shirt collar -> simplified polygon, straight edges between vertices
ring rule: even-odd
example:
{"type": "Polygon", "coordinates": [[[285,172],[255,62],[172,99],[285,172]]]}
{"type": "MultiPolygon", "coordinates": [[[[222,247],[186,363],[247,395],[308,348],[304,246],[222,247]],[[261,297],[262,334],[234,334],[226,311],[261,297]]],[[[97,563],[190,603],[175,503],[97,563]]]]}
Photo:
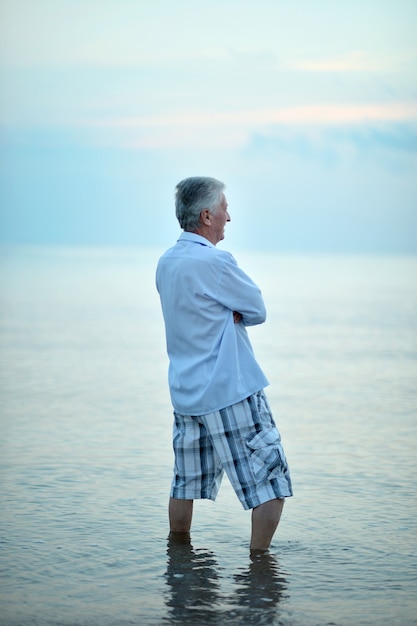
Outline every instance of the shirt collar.
{"type": "Polygon", "coordinates": [[[201,244],[201,245],[205,245],[209,247],[215,247],[213,243],[212,243],[207,239],[195,233],[194,233],[187,231],[183,231],[180,236],[178,240],[179,241],[189,241],[201,244]]]}

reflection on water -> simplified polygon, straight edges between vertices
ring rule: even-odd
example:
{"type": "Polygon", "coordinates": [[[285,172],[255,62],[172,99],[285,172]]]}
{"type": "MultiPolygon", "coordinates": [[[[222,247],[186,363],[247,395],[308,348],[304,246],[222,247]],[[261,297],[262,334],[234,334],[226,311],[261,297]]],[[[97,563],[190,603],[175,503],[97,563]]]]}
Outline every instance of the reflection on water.
{"type": "Polygon", "coordinates": [[[276,616],[277,605],[283,597],[288,597],[288,593],[284,593],[287,587],[287,581],[279,570],[277,559],[273,554],[258,555],[252,558],[248,569],[242,573],[235,575],[235,580],[238,585],[236,595],[239,604],[246,607],[262,610],[261,619],[258,613],[254,614],[253,620],[246,623],[271,624],[276,616]]]}
{"type": "Polygon", "coordinates": [[[194,550],[189,538],[184,538],[181,533],[180,537],[170,536],[168,540],[168,558],[166,580],[170,592],[167,596],[166,603],[170,608],[169,615],[170,623],[179,624],[190,623],[216,623],[218,617],[216,609],[221,603],[218,564],[213,553],[207,550],[194,550]]]}
{"type": "Polygon", "coordinates": [[[171,624],[215,624],[234,623],[263,626],[276,624],[280,600],[284,597],[288,597],[286,580],[279,569],[276,557],[269,553],[261,554],[251,557],[247,567],[234,575],[234,588],[231,593],[222,589],[222,579],[221,570],[213,552],[205,549],[194,549],[188,534],[171,534],[168,539],[166,583],[169,588],[165,598],[168,611],[166,620],[171,624]]]}

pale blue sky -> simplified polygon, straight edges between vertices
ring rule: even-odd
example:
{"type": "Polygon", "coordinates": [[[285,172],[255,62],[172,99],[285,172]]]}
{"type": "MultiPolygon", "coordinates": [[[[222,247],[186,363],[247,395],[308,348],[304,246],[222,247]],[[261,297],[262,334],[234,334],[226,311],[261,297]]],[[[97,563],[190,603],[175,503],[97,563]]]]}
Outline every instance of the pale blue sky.
{"type": "Polygon", "coordinates": [[[174,216],[173,197],[176,181],[191,175],[216,176],[226,183],[232,222],[227,228],[225,247],[273,248],[281,251],[417,252],[417,3],[413,0],[353,0],[343,3],[320,0],[222,0],[0,0],[1,114],[1,240],[8,242],[169,246],[180,232],[174,216]]]}

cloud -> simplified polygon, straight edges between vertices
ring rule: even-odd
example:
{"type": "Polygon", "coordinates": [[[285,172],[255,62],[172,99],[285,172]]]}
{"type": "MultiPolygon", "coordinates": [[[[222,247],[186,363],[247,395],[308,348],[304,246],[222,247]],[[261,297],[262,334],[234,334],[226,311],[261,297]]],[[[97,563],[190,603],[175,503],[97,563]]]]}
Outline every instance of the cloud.
{"type": "Polygon", "coordinates": [[[296,129],[303,127],[320,128],[392,122],[406,122],[417,120],[417,103],[389,103],[387,104],[352,105],[312,105],[265,109],[222,111],[184,111],[159,115],[152,115],[133,117],[108,118],[81,121],[78,125],[96,132],[110,132],[109,138],[127,148],[153,148],[157,149],[186,148],[236,148],[243,147],[254,133],[262,133],[267,136],[276,126],[296,129]]]}
{"type": "Polygon", "coordinates": [[[387,104],[353,105],[315,105],[295,106],[282,108],[220,112],[187,112],[171,115],[140,118],[131,118],[103,121],[104,125],[136,127],[134,126],[152,126],[189,125],[193,126],[219,124],[248,125],[271,124],[335,124],[368,122],[374,120],[400,120],[417,118],[417,103],[391,103],[387,104]]]}
{"type": "Polygon", "coordinates": [[[280,162],[284,159],[292,158],[300,162],[307,161],[318,166],[332,167],[343,164],[343,167],[350,164],[360,168],[367,167],[379,167],[381,171],[389,171],[406,174],[415,171],[417,163],[417,123],[407,122],[374,123],[365,125],[351,125],[332,127],[291,129],[279,126],[270,129],[269,134],[253,133],[245,151],[250,158],[280,162]]]}
{"type": "Polygon", "coordinates": [[[290,68],[296,71],[313,72],[381,72],[385,73],[398,71],[403,72],[406,65],[415,64],[417,59],[417,49],[399,52],[388,55],[383,53],[376,55],[367,51],[353,51],[342,55],[327,57],[323,59],[311,59],[290,63],[290,68]]]}
{"type": "Polygon", "coordinates": [[[344,134],[359,151],[363,152],[378,149],[403,153],[417,155],[417,126],[405,123],[403,124],[392,124],[381,127],[379,126],[372,126],[364,128],[353,128],[344,134]]]}
{"type": "Polygon", "coordinates": [[[416,124],[378,124],[371,125],[329,126],[317,128],[279,125],[270,127],[265,135],[260,134],[242,150],[125,150],[88,144],[81,129],[77,132],[54,128],[9,132],[2,138],[5,167],[0,168],[3,213],[1,239],[14,242],[152,245],[168,245],[175,240],[178,229],[173,210],[173,192],[176,182],[187,175],[208,174],[226,181],[233,222],[227,235],[227,244],[232,246],[274,248],[285,250],[407,251],[416,252],[415,161],[400,177],[397,171],[381,168],[380,153],[413,157],[417,131],[416,124]]]}

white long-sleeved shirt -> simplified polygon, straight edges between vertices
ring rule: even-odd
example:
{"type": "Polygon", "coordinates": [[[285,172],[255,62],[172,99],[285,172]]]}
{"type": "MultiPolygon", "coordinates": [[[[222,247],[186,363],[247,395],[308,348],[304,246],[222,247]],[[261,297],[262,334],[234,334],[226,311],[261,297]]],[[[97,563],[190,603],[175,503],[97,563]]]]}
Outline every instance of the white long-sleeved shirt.
{"type": "Polygon", "coordinates": [[[169,360],[169,385],[172,403],[175,410],[184,415],[203,415],[239,402],[269,384],[257,362],[245,327],[263,323],[266,318],[266,311],[260,289],[239,267],[231,254],[217,248],[205,238],[190,232],[183,232],[174,247],[170,248],[159,260],[156,275],[156,285],[160,296],[165,325],[167,349],[169,360]],[[242,316],[241,323],[234,324],[233,311],[239,312],[242,316]]]}

